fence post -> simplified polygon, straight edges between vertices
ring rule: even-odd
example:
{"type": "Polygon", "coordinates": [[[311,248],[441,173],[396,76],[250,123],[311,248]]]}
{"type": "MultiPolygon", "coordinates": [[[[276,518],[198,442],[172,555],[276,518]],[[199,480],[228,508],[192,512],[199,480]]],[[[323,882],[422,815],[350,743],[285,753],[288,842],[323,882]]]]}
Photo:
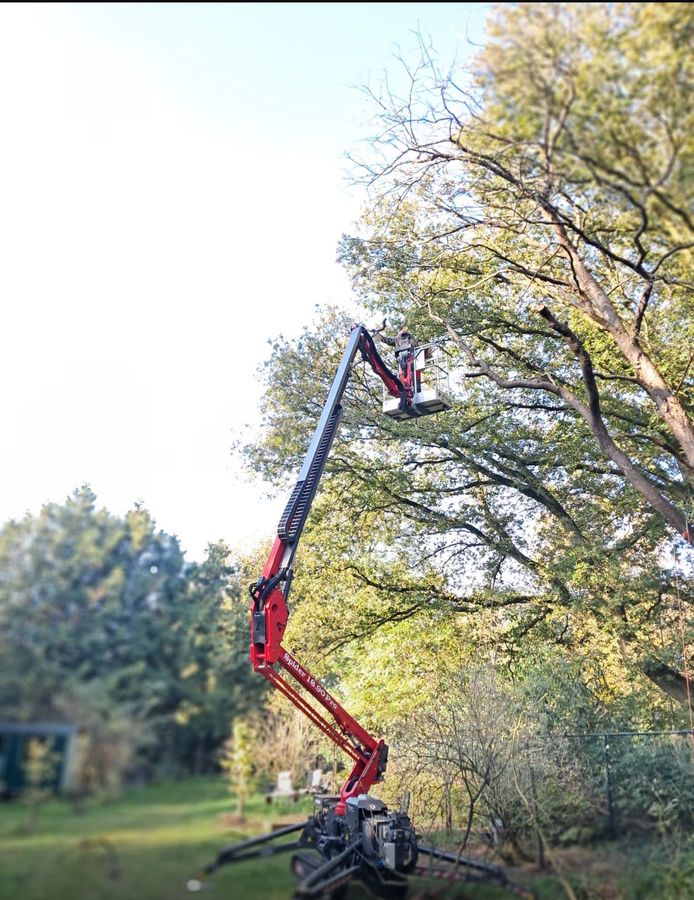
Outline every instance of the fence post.
{"type": "Polygon", "coordinates": [[[531,796],[533,807],[533,811],[534,827],[536,839],[536,843],[537,863],[541,870],[545,870],[544,846],[539,824],[539,818],[537,797],[534,767],[530,758],[530,778],[531,796]]]}
{"type": "Polygon", "coordinates": [[[609,744],[607,739],[607,735],[603,734],[603,753],[604,757],[606,789],[608,809],[608,835],[613,839],[616,833],[614,809],[611,774],[609,756],[609,744]]]}

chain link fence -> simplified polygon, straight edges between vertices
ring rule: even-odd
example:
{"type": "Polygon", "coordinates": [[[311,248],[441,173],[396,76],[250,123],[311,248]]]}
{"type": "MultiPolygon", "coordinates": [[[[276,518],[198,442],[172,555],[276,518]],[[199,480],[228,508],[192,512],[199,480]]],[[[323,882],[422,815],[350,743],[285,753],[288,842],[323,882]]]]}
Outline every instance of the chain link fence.
{"type": "Polygon", "coordinates": [[[537,753],[552,756],[554,744],[561,742],[575,760],[585,781],[585,802],[582,818],[586,830],[609,837],[616,837],[623,833],[659,831],[666,834],[677,828],[691,830],[694,826],[694,732],[690,730],[665,731],[621,731],[552,735],[525,747],[538,814],[550,822],[552,818],[552,805],[543,804],[543,786],[533,775],[533,758],[537,753]]]}

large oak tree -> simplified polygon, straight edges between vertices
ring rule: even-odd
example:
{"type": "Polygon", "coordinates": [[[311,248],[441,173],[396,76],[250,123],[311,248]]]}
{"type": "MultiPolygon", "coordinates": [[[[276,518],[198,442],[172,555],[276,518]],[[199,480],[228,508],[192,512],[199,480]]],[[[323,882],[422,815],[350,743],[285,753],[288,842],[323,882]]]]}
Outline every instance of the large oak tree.
{"type": "MultiPolygon", "coordinates": [[[[440,72],[425,46],[419,66],[406,66],[407,91],[376,96],[381,127],[361,168],[373,194],[359,234],[344,239],[340,252],[366,308],[409,326],[420,340],[446,336],[453,363],[468,373],[468,390],[451,413],[416,423],[395,424],[378,416],[373,383],[366,377],[354,384],[313,527],[316,551],[295,583],[298,600],[306,597],[307,622],[323,621],[318,643],[332,648],[358,641],[380,627],[422,615],[448,616],[465,623],[481,652],[491,643],[511,660],[521,658],[532,644],[553,643],[606,678],[648,682],[679,702],[687,701],[677,607],[692,604],[692,589],[673,575],[672,553],[689,553],[693,508],[693,355],[690,62],[693,13],[678,4],[502,5],[471,72],[440,72]],[[347,579],[348,588],[333,587],[335,572],[347,579]],[[327,578],[331,590],[315,590],[327,578]]],[[[267,436],[251,453],[254,466],[274,476],[299,462],[309,420],[317,416],[339,354],[332,335],[349,323],[329,317],[294,345],[279,341],[268,365],[267,436]]]]}

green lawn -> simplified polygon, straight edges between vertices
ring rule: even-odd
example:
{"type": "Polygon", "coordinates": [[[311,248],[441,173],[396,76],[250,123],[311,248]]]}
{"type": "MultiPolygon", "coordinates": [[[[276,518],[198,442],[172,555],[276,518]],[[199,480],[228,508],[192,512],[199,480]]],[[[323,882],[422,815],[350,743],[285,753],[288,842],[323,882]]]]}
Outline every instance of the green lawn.
{"type": "MultiPolygon", "coordinates": [[[[211,892],[195,895],[187,893],[185,885],[200,867],[211,861],[221,847],[245,836],[224,822],[224,815],[233,811],[227,790],[220,779],[194,779],[130,790],[117,801],[87,803],[84,813],[76,813],[66,801],[53,800],[41,812],[37,829],[26,834],[26,807],[19,801],[0,804],[0,898],[23,900],[171,900],[211,896],[221,900],[291,900],[294,885],[289,872],[289,854],[223,867],[213,875],[211,892]]],[[[267,806],[260,795],[249,801],[249,824],[243,830],[247,834],[270,830],[273,823],[304,820],[311,808],[311,800],[267,806]]],[[[487,890],[472,891],[466,886],[466,898],[501,898],[509,895],[487,890]]],[[[350,889],[350,898],[365,900],[365,893],[358,885],[350,889]]]]}
{"type": "MultiPolygon", "coordinates": [[[[219,779],[197,779],[189,781],[130,790],[118,801],[88,804],[84,813],[76,814],[66,802],[53,801],[42,810],[38,828],[31,834],[24,833],[26,810],[19,801],[0,805],[0,897],[29,900],[117,900],[131,897],[138,900],[163,900],[194,897],[185,890],[186,881],[224,845],[242,836],[224,824],[221,817],[230,811],[230,797],[219,779]]],[[[214,876],[214,897],[223,898],[285,900],[292,895],[286,855],[256,863],[221,869],[214,876]]],[[[265,806],[261,798],[253,798],[250,830],[257,832],[291,811],[299,820],[306,816],[307,805],[265,806]]]]}
{"type": "MultiPolygon", "coordinates": [[[[227,790],[221,779],[191,779],[187,781],[129,790],[118,801],[88,803],[83,813],[76,813],[68,802],[53,800],[42,810],[37,829],[26,834],[26,808],[22,802],[0,803],[0,899],[14,900],[190,900],[195,896],[229,900],[291,900],[294,885],[289,873],[289,854],[227,866],[214,873],[211,890],[197,895],[187,893],[185,883],[225,845],[245,836],[223,819],[233,811],[227,790]]],[[[675,860],[652,856],[648,846],[639,849],[626,839],[621,843],[565,850],[561,864],[581,898],[639,898],[691,898],[694,881],[694,852],[683,853],[675,860]]],[[[250,800],[245,834],[268,832],[273,824],[304,820],[311,809],[310,800],[267,806],[259,795],[250,800]]],[[[509,872],[510,877],[527,885],[529,876],[540,900],[552,900],[565,896],[555,877],[527,870],[509,872]]],[[[494,889],[460,885],[438,897],[464,897],[470,900],[501,900],[510,896],[494,889]]],[[[366,894],[357,884],[350,889],[349,900],[365,900],[366,894]]],[[[409,892],[413,898],[419,891],[420,885],[409,892]]]]}

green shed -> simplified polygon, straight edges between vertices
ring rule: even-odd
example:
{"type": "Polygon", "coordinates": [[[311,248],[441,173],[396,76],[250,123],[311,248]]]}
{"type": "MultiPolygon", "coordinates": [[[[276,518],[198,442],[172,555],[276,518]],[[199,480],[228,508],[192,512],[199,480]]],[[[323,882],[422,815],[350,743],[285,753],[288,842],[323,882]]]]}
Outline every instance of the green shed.
{"type": "Polygon", "coordinates": [[[77,730],[74,725],[59,723],[13,723],[0,721],[0,782],[4,795],[10,796],[21,792],[27,785],[26,764],[30,742],[35,739],[47,742],[57,761],[54,776],[43,786],[59,793],[69,788],[73,777],[77,730]]]}

